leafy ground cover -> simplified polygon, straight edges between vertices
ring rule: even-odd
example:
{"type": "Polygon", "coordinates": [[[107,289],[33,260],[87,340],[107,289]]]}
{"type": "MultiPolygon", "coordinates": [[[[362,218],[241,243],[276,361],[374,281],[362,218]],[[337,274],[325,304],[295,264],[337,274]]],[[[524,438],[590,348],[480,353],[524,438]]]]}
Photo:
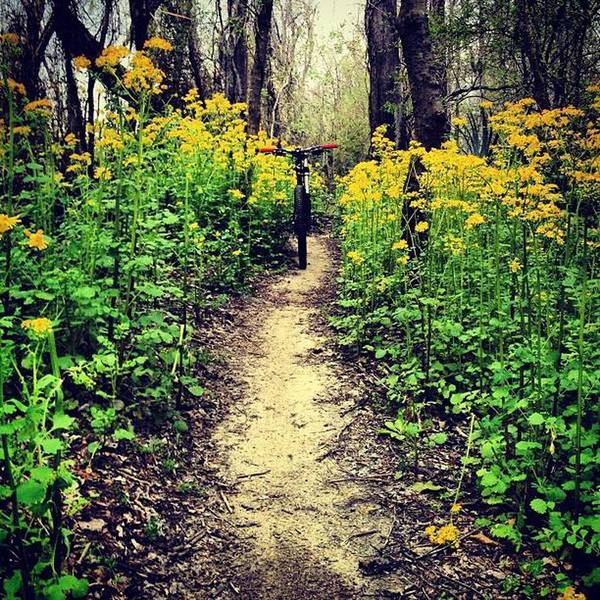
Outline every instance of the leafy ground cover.
{"type": "MultiPolygon", "coordinates": [[[[288,199],[293,181],[286,160],[255,153],[260,140],[246,135],[241,105],[233,105],[220,95],[199,103],[194,89],[181,102],[181,108],[159,116],[151,107],[165,75],[151,62],[156,53],[169,51],[170,43],[159,39],[148,40],[145,49],[132,55],[127,69],[120,63],[130,53],[123,47],[108,47],[96,63],[119,81],[114,93],[107,96],[106,117],[94,124],[94,153],[85,152],[73,134],[56,141],[51,134],[52,104],[45,99],[29,101],[23,85],[11,79],[7,66],[19,47],[9,33],[2,37],[2,93],[8,117],[0,129],[2,184],[1,236],[0,399],[3,470],[8,475],[0,487],[2,563],[6,596],[84,597],[88,584],[63,571],[73,518],[86,504],[70,451],[74,436],[84,435],[89,466],[108,448],[117,444],[124,454],[135,440],[135,422],[150,416],[158,423],[168,422],[182,434],[187,426],[178,416],[182,399],[204,394],[193,365],[203,356],[189,351],[194,326],[210,308],[222,302],[230,292],[242,289],[261,265],[280,261],[287,236],[288,199]]],[[[74,61],[80,69],[90,64],[83,56],[74,61]]]]}
{"type": "MultiPolygon", "coordinates": [[[[589,90],[589,109],[536,110],[527,98],[493,114],[489,102],[481,107],[490,119],[495,140],[488,158],[460,153],[455,140],[428,152],[416,144],[407,151],[396,151],[380,130],[373,136],[374,160],[358,164],[340,183],[339,196],[344,263],[341,275],[340,313],[334,320],[346,346],[369,353],[376,361],[390,401],[398,404],[397,417],[388,421],[380,432],[411,448],[405,469],[416,468],[426,447],[446,444],[448,432],[434,428],[432,418],[442,415],[448,429],[460,425],[469,431],[460,470],[476,471],[482,498],[496,509],[492,517],[478,520],[496,538],[510,541],[518,551],[525,539],[534,538],[543,550],[578,564],[585,584],[597,583],[600,572],[594,567],[600,544],[600,515],[598,511],[598,306],[597,149],[597,87],[589,90]]],[[[436,544],[452,544],[460,540],[462,474],[443,520],[429,525],[425,532],[436,544]]],[[[458,136],[467,122],[457,119],[454,124],[458,136]]]]}

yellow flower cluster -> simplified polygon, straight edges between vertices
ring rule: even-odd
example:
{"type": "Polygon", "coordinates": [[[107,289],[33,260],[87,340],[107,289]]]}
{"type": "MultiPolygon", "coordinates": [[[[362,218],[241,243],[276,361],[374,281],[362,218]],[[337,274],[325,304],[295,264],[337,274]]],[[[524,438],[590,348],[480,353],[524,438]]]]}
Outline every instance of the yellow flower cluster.
{"type": "Polygon", "coordinates": [[[160,86],[164,78],[164,72],[155,66],[152,60],[143,52],[139,51],[134,54],[131,63],[131,68],[127,71],[123,77],[123,84],[129,89],[139,93],[149,90],[154,93],[160,93],[160,86]]]}
{"type": "Polygon", "coordinates": [[[451,524],[444,525],[439,528],[433,525],[429,526],[425,529],[425,532],[429,538],[430,542],[440,545],[447,544],[451,544],[458,545],[459,530],[455,525],[451,524]]]}
{"type": "Polygon", "coordinates": [[[557,600],[586,600],[586,595],[582,593],[578,593],[572,586],[567,586],[559,596],[557,596],[557,600]]]}
{"type": "Polygon", "coordinates": [[[52,330],[52,322],[50,319],[43,317],[39,317],[39,318],[24,320],[21,325],[22,328],[31,332],[38,336],[43,336],[49,334],[52,330]]]}
{"type": "Polygon", "coordinates": [[[95,167],[94,174],[94,178],[103,181],[107,181],[112,179],[112,172],[107,168],[103,166],[95,167]]]}
{"type": "Polygon", "coordinates": [[[15,225],[21,222],[19,216],[14,216],[10,217],[10,216],[4,213],[0,213],[0,236],[8,231],[13,229],[15,225]]]}
{"type": "Polygon", "coordinates": [[[53,107],[52,102],[48,99],[41,99],[27,103],[24,107],[24,110],[28,112],[36,112],[47,116],[52,113],[53,107]]]}
{"type": "Polygon", "coordinates": [[[7,78],[7,83],[8,89],[12,91],[25,97],[27,93],[24,84],[18,82],[11,78],[7,78]]]}
{"type": "Polygon", "coordinates": [[[76,68],[80,70],[84,70],[88,69],[91,65],[92,64],[90,59],[83,55],[79,55],[79,56],[73,58],[73,63],[76,68]]]}
{"type": "Polygon", "coordinates": [[[42,251],[48,248],[48,243],[45,237],[42,229],[38,229],[35,233],[25,229],[24,233],[28,240],[27,245],[31,248],[42,251]]]}
{"type": "Polygon", "coordinates": [[[350,260],[353,263],[359,265],[363,263],[364,262],[364,258],[359,252],[355,250],[350,250],[352,251],[347,252],[347,256],[350,260]]]}
{"type": "Polygon", "coordinates": [[[72,172],[77,173],[81,171],[86,167],[91,165],[92,160],[91,156],[87,151],[82,153],[72,153],[69,157],[71,164],[67,167],[66,172],[72,172]]]}
{"type": "MultiPolygon", "coordinates": [[[[123,46],[117,45],[110,45],[102,51],[102,52],[95,62],[98,68],[109,68],[114,69],[123,59],[129,55],[129,50],[123,46]]],[[[80,64],[85,64],[81,60],[80,64]]]]}
{"type": "Polygon", "coordinates": [[[164,39],[160,37],[152,37],[145,41],[144,45],[144,49],[156,49],[166,51],[172,51],[173,47],[171,43],[164,39]]]}
{"type": "Polygon", "coordinates": [[[20,43],[20,39],[18,34],[10,32],[0,35],[0,44],[6,44],[14,46],[18,46],[20,43]]]}

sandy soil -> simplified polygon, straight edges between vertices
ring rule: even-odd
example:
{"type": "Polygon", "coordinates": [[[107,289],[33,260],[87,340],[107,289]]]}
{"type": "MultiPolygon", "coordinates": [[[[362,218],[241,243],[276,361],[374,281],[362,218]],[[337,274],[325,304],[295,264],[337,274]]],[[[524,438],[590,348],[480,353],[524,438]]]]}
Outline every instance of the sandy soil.
{"type": "Polygon", "coordinates": [[[323,287],[330,279],[332,262],[324,240],[317,237],[310,240],[308,270],[294,272],[273,284],[263,295],[263,303],[247,322],[245,348],[236,348],[238,368],[246,390],[241,403],[217,431],[216,439],[224,460],[223,475],[235,487],[236,495],[226,500],[232,512],[231,518],[250,547],[249,565],[250,597],[262,599],[360,597],[368,593],[370,582],[360,577],[357,563],[387,541],[392,523],[378,505],[371,502],[351,474],[341,471],[335,462],[326,457],[326,448],[337,439],[350,420],[342,414],[355,402],[350,382],[339,376],[343,367],[325,352],[318,362],[308,357],[318,356],[326,340],[312,326],[323,287]],[[342,403],[333,401],[345,397],[342,403]]]}

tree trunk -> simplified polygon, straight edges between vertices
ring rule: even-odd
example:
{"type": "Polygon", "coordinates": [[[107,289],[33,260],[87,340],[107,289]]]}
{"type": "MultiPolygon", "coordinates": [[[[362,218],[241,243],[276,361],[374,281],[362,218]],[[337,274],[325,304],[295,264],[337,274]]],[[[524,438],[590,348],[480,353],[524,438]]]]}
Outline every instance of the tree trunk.
{"type": "Polygon", "coordinates": [[[46,6],[46,0],[22,0],[22,4],[25,11],[25,33],[23,37],[23,51],[19,65],[19,78],[25,85],[28,98],[33,99],[41,97],[44,92],[42,83],[39,75],[46,49],[54,30],[54,22],[51,17],[44,27],[42,23],[46,6]]]}
{"type": "Polygon", "coordinates": [[[129,0],[131,27],[131,37],[134,43],[136,50],[141,50],[148,37],[150,23],[153,16],[163,2],[163,0],[129,0]]]}
{"type": "Polygon", "coordinates": [[[530,88],[531,94],[540,108],[549,108],[550,104],[550,100],[548,94],[548,87],[545,75],[547,71],[543,62],[538,42],[538,38],[534,33],[529,0],[516,0],[516,28],[515,33],[517,44],[521,51],[523,62],[528,68],[529,73],[525,73],[526,80],[528,74],[531,79],[530,88]]]}
{"type": "Polygon", "coordinates": [[[195,20],[194,21],[188,42],[188,50],[191,69],[194,84],[198,91],[200,99],[204,100],[208,97],[210,88],[210,78],[204,65],[197,33],[195,20]]]}
{"type": "Polygon", "coordinates": [[[270,38],[271,25],[273,9],[273,0],[257,0],[258,6],[258,12],[256,17],[255,30],[255,49],[254,60],[250,76],[248,98],[248,130],[250,134],[255,134],[259,131],[261,120],[261,113],[262,91],[264,84],[267,62],[267,57],[270,38]]]}
{"type": "Polygon", "coordinates": [[[67,127],[69,131],[74,133],[80,141],[81,146],[85,146],[85,128],[83,114],[78,92],[76,79],[74,73],[72,62],[72,55],[65,51],[64,53],[65,63],[67,106],[67,127]]]}
{"type": "Polygon", "coordinates": [[[221,64],[223,72],[224,86],[224,93],[231,102],[245,102],[247,97],[248,77],[248,51],[247,36],[248,0],[228,0],[228,17],[221,57],[221,64]]]}
{"type": "Polygon", "coordinates": [[[399,17],[399,28],[403,54],[406,65],[413,106],[414,122],[414,132],[416,139],[428,149],[440,146],[448,133],[449,125],[444,105],[444,82],[443,71],[435,59],[432,48],[432,43],[429,26],[426,0],[402,0],[399,17]]]}
{"type": "Polygon", "coordinates": [[[371,0],[366,3],[365,10],[365,28],[367,39],[368,66],[370,87],[369,92],[369,120],[371,135],[380,125],[387,125],[389,138],[398,139],[397,122],[400,99],[398,89],[398,80],[400,64],[397,29],[395,24],[396,20],[397,0],[371,0]]]}

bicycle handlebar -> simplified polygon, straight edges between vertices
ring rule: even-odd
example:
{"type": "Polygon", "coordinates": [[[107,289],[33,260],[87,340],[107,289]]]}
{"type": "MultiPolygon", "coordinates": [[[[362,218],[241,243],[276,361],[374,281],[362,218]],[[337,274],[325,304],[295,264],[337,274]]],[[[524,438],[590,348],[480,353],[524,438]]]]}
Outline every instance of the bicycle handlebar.
{"type": "Polygon", "coordinates": [[[306,156],[319,154],[328,150],[332,150],[338,147],[338,145],[334,143],[318,145],[306,148],[296,148],[292,149],[284,148],[280,146],[259,148],[257,152],[279,155],[304,155],[306,156]]]}

